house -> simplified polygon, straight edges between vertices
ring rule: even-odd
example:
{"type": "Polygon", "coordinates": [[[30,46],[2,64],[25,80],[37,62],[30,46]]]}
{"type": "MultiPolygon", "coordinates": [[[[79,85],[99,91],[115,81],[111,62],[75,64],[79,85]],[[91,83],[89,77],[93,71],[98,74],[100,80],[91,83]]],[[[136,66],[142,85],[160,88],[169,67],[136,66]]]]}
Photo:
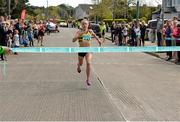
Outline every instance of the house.
{"type": "MultiPolygon", "coordinates": [[[[171,18],[176,17],[180,19],[180,0],[163,0],[164,4],[164,18],[167,19],[173,19],[171,18]]],[[[155,19],[161,15],[162,13],[161,9],[158,11],[156,11],[152,13],[152,19],[155,19]]]]}
{"type": "Polygon", "coordinates": [[[76,19],[80,19],[89,18],[90,13],[90,9],[91,10],[93,5],[89,4],[80,4],[75,8],[75,12],[74,16],[76,19]]]}
{"type": "Polygon", "coordinates": [[[164,0],[164,18],[168,19],[172,19],[174,17],[180,18],[180,0],[164,0]]]}

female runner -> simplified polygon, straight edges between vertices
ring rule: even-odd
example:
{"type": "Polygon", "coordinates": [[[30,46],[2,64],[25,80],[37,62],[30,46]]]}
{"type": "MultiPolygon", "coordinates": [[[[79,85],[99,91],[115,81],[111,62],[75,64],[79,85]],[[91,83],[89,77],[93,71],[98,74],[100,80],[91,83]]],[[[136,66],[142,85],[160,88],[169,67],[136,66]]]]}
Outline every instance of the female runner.
{"type": "MultiPolygon", "coordinates": [[[[92,29],[89,29],[89,21],[85,19],[81,21],[81,25],[82,29],[78,30],[75,35],[73,39],[73,42],[76,42],[78,40],[80,48],[81,47],[90,47],[91,45],[92,40],[92,36],[96,39],[99,44],[99,46],[101,46],[101,42],[100,40],[93,31],[92,29]]],[[[91,84],[90,79],[91,67],[92,53],[87,52],[85,53],[78,53],[78,59],[77,70],[80,74],[81,70],[81,66],[83,65],[83,60],[85,57],[86,63],[86,74],[87,76],[86,83],[89,87],[91,84]]]]}

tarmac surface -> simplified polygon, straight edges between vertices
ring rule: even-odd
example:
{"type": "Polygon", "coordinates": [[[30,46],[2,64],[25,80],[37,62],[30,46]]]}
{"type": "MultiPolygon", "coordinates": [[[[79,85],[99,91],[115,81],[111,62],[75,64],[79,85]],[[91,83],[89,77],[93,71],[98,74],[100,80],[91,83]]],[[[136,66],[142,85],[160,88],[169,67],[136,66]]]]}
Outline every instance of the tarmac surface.
{"type": "MultiPolygon", "coordinates": [[[[103,53],[93,54],[93,58],[92,67],[93,71],[91,76],[92,86],[87,88],[85,82],[86,78],[85,73],[85,62],[82,68],[82,73],[78,74],[76,70],[77,62],[77,54],[62,54],[64,53],[54,54],[51,53],[43,54],[20,53],[19,55],[8,56],[8,62],[0,62],[0,120],[3,121],[137,121],[157,121],[180,120],[180,75],[178,75],[180,71],[180,67],[174,64],[144,53],[103,53]]],[[[70,47],[77,46],[77,44],[72,42],[72,38],[75,32],[75,29],[67,28],[62,28],[60,33],[55,33],[45,37],[45,46],[50,47],[70,47]]],[[[115,46],[110,41],[106,41],[102,46],[115,46]]],[[[93,42],[93,46],[97,46],[97,44],[93,42]]]]}

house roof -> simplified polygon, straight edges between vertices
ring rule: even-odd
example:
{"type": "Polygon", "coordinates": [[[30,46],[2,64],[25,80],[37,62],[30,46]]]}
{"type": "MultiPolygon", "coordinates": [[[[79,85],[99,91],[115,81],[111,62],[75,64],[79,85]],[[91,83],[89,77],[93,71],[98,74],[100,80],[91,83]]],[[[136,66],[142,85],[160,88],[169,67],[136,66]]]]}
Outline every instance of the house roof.
{"type": "Polygon", "coordinates": [[[78,7],[79,7],[84,11],[89,11],[91,6],[94,6],[91,4],[79,4],[78,7]]]}

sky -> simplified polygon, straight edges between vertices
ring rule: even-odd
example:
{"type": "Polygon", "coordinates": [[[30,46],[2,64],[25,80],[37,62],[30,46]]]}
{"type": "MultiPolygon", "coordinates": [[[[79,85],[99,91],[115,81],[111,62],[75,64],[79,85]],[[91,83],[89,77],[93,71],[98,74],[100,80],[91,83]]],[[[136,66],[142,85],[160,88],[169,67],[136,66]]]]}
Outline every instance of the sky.
{"type": "MultiPolygon", "coordinates": [[[[82,4],[86,3],[91,4],[91,0],[33,0],[29,0],[29,2],[31,5],[38,6],[42,6],[47,7],[47,1],[48,1],[48,5],[51,6],[56,6],[61,4],[64,3],[74,7],[78,6],[78,4],[82,4]]],[[[148,5],[152,5],[156,6],[158,4],[156,3],[161,3],[160,1],[162,0],[140,0],[141,3],[147,3],[148,5]]]]}
{"type": "Polygon", "coordinates": [[[90,4],[91,2],[91,0],[33,0],[29,0],[29,2],[31,5],[38,6],[43,6],[47,7],[47,1],[48,1],[49,6],[56,6],[62,4],[62,3],[70,5],[74,7],[78,6],[78,4],[85,4],[83,3],[90,4]]]}

